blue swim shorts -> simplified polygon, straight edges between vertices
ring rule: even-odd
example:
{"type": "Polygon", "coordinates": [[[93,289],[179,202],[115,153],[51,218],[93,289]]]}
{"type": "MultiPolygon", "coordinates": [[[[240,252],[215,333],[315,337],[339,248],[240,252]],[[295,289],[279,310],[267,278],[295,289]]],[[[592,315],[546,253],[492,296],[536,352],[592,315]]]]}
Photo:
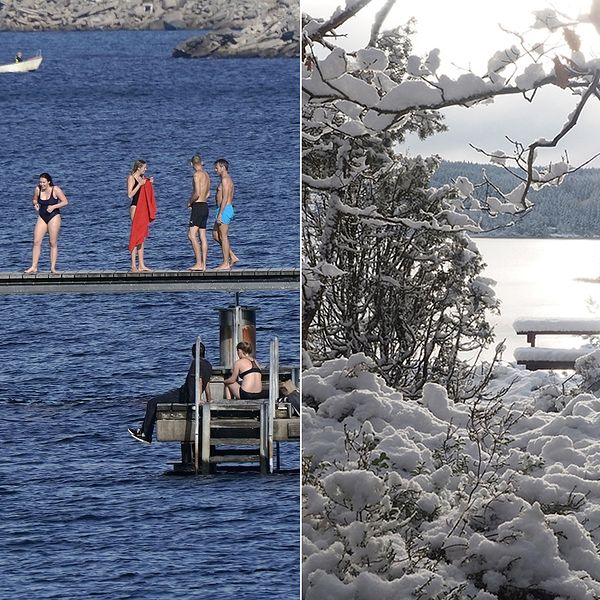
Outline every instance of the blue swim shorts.
{"type": "Polygon", "coordinates": [[[224,224],[230,224],[234,217],[234,209],[232,205],[228,204],[217,216],[217,220],[221,219],[219,220],[224,224]]]}

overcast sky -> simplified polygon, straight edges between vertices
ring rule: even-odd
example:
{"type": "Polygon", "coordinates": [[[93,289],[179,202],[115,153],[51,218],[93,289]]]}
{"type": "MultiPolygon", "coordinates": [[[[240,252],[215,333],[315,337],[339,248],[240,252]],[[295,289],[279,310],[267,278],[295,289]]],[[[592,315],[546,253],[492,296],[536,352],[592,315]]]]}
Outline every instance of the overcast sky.
{"type": "MultiPolygon", "coordinates": [[[[470,68],[477,74],[485,74],[487,62],[494,52],[515,45],[516,38],[503,31],[500,25],[511,31],[526,32],[534,23],[533,11],[551,7],[573,17],[588,13],[592,0],[556,0],[552,3],[541,0],[511,0],[495,1],[469,0],[426,0],[412,1],[398,0],[383,29],[400,25],[415,16],[417,32],[413,39],[413,53],[425,56],[432,48],[441,48],[442,66],[437,73],[455,74],[470,68]]],[[[445,159],[487,162],[486,158],[469,147],[469,142],[490,151],[501,149],[510,154],[513,147],[505,140],[505,136],[527,143],[541,137],[550,139],[558,132],[575,105],[575,99],[566,92],[554,86],[537,95],[535,102],[530,104],[518,97],[497,99],[493,104],[474,107],[449,109],[444,112],[449,131],[422,142],[415,137],[409,140],[405,151],[411,155],[439,153],[445,159]]],[[[541,163],[559,159],[566,149],[572,164],[584,161],[600,151],[600,100],[591,100],[576,129],[566,137],[560,147],[539,157],[541,163]]],[[[357,49],[366,45],[374,15],[385,0],[375,0],[342,30],[348,36],[338,43],[348,49],[357,49]]],[[[579,29],[583,44],[582,49],[588,59],[600,57],[600,34],[589,24],[579,29]]],[[[301,0],[303,13],[326,18],[343,2],[328,0],[301,0]]],[[[529,32],[540,40],[541,31],[529,32]]],[[[600,168],[600,158],[590,165],[600,168]]]]}

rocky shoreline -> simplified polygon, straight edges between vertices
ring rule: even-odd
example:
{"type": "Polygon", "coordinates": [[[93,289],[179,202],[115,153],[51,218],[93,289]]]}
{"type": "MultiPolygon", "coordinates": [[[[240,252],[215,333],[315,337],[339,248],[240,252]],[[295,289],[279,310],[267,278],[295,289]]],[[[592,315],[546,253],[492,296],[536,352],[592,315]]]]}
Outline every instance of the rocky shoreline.
{"type": "Polygon", "coordinates": [[[0,0],[0,31],[109,30],[127,29],[131,30],[200,29],[212,30],[207,35],[193,38],[179,45],[173,52],[173,56],[191,58],[214,56],[270,57],[299,55],[299,0],[65,0],[47,0],[43,3],[38,0],[0,0]]]}

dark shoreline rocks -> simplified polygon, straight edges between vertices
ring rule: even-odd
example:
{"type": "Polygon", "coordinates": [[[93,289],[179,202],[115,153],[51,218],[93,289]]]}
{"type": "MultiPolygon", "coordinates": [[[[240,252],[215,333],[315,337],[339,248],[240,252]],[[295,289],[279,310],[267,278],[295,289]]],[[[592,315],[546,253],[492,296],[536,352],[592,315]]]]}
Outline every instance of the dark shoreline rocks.
{"type": "Polygon", "coordinates": [[[283,57],[299,57],[299,22],[291,19],[283,20],[277,15],[268,15],[253,21],[242,29],[237,30],[230,28],[222,29],[189,39],[178,45],[173,52],[173,57],[194,58],[217,57],[258,57],[262,58],[283,57]]]}
{"type": "Polygon", "coordinates": [[[45,0],[0,0],[0,31],[101,30],[139,30],[206,29],[212,31],[204,36],[193,38],[179,45],[173,52],[173,56],[191,58],[210,56],[253,56],[258,57],[299,56],[299,39],[300,17],[299,0],[45,0]]]}

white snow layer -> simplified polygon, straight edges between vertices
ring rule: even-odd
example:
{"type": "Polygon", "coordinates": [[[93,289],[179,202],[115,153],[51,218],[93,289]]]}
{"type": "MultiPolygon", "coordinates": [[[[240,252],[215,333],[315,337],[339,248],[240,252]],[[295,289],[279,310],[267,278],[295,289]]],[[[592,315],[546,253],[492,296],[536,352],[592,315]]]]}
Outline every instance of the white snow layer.
{"type": "Polygon", "coordinates": [[[543,65],[539,63],[535,63],[526,67],[523,73],[515,78],[515,83],[516,87],[523,90],[530,90],[540,81],[546,77],[543,65]]]}
{"type": "Polygon", "coordinates": [[[303,597],[307,600],[402,600],[452,598],[487,600],[511,597],[551,598],[591,600],[600,596],[600,400],[590,394],[564,393],[548,373],[530,373],[503,366],[496,367],[485,396],[510,388],[495,400],[478,399],[455,404],[440,385],[426,383],[420,401],[408,401],[369,371],[372,361],[360,354],[323,363],[304,372],[303,453],[308,462],[303,489],[304,508],[303,535],[303,597]]]}
{"type": "Polygon", "coordinates": [[[568,348],[568,349],[541,347],[523,347],[514,349],[514,359],[520,362],[531,361],[556,361],[567,362],[574,361],[579,358],[588,354],[593,350],[593,347],[587,346],[579,348],[568,348]]]}
{"type": "Polygon", "coordinates": [[[361,69],[369,69],[378,71],[382,71],[386,69],[388,65],[388,60],[387,56],[383,51],[373,48],[366,48],[358,51],[356,58],[357,66],[361,69]]]}
{"type": "Polygon", "coordinates": [[[569,318],[518,318],[513,323],[513,327],[517,333],[527,332],[544,333],[553,333],[600,334],[600,319],[591,319],[581,318],[577,319],[569,318]]]}

